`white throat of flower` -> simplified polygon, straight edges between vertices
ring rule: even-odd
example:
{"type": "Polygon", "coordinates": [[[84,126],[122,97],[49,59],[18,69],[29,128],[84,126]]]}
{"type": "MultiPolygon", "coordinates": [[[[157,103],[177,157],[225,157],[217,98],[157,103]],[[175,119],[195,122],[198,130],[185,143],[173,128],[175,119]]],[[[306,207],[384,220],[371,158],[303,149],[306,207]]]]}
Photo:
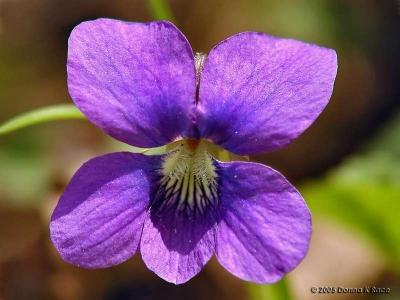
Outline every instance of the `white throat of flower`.
{"type": "Polygon", "coordinates": [[[159,208],[174,208],[179,212],[184,212],[191,214],[196,211],[203,214],[209,206],[215,205],[218,201],[218,175],[215,160],[207,150],[207,143],[204,141],[183,140],[177,146],[167,153],[162,166],[161,173],[160,188],[161,194],[158,195],[158,201],[162,201],[159,208]]]}

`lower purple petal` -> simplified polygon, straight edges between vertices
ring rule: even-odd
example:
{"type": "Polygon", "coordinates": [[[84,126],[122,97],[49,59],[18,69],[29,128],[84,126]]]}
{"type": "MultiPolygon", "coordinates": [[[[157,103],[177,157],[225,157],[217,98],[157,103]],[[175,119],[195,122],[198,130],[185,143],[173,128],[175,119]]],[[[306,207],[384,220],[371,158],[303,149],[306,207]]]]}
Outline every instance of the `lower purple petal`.
{"type": "Polygon", "coordinates": [[[154,169],[158,167],[160,157],[148,157],[143,155],[121,152],[106,155],[92,159],[83,165],[73,177],[62,196],[52,216],[50,226],[51,239],[64,260],[78,266],[89,268],[103,268],[118,264],[133,256],[137,249],[139,242],[142,228],[149,204],[149,197],[154,169]]]}
{"type": "Polygon", "coordinates": [[[298,265],[307,253],[311,234],[311,218],[310,213],[303,199],[296,189],[278,172],[270,168],[260,164],[244,162],[220,163],[221,184],[220,188],[221,202],[220,210],[221,218],[217,231],[216,254],[219,261],[228,271],[242,279],[258,283],[272,283],[277,281],[298,265]]]}
{"type": "Polygon", "coordinates": [[[169,282],[176,284],[184,283],[196,275],[208,261],[214,253],[215,245],[215,222],[210,214],[192,218],[184,213],[179,213],[173,209],[166,211],[152,212],[146,220],[143,231],[140,248],[141,254],[144,261],[148,268],[155,272],[160,277],[169,282]]]}

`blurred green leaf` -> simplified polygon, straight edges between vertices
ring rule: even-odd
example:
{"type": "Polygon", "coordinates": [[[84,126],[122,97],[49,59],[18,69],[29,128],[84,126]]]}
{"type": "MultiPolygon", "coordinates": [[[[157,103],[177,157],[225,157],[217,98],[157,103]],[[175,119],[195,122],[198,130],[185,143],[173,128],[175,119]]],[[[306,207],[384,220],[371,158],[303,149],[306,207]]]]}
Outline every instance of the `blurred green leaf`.
{"type": "Polygon", "coordinates": [[[285,278],[274,284],[270,285],[264,285],[248,284],[248,290],[250,295],[250,299],[259,300],[288,300],[292,299],[288,287],[286,279],[285,278]]]}
{"type": "Polygon", "coordinates": [[[48,162],[42,157],[30,153],[26,153],[25,156],[17,155],[11,155],[1,149],[0,154],[0,182],[0,195],[2,195],[0,202],[1,205],[5,204],[19,206],[33,206],[38,204],[37,200],[44,198],[49,189],[49,183],[51,180],[50,168],[48,162]]]}
{"type": "Polygon", "coordinates": [[[47,107],[36,109],[32,111],[24,113],[13,118],[0,125],[0,135],[8,134],[16,130],[20,129],[37,124],[51,121],[71,119],[85,119],[85,117],[75,106],[71,105],[56,105],[47,107]]]}
{"type": "Polygon", "coordinates": [[[400,114],[392,121],[367,145],[364,153],[353,156],[321,180],[311,181],[304,184],[301,189],[302,193],[306,199],[313,213],[323,215],[337,220],[344,223],[370,239],[386,254],[388,261],[396,270],[400,272],[400,220],[399,216],[400,208],[400,114]]]}
{"type": "Polygon", "coordinates": [[[51,165],[44,152],[43,142],[40,138],[38,131],[29,129],[24,131],[17,131],[13,137],[9,139],[0,139],[0,206],[34,206],[38,204],[38,199],[44,199],[48,193],[52,182],[51,173],[51,165]]]}
{"type": "Polygon", "coordinates": [[[172,22],[175,22],[172,12],[167,1],[165,0],[149,0],[147,1],[149,9],[153,18],[157,20],[168,20],[172,22]]]}

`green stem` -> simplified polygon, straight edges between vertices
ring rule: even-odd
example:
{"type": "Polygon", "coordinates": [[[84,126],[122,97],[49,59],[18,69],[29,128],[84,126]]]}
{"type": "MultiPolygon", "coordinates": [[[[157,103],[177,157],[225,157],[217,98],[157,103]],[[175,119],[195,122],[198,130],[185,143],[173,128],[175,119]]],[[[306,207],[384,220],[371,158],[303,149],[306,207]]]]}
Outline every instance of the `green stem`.
{"type": "Polygon", "coordinates": [[[248,288],[250,295],[250,299],[257,300],[271,300],[269,299],[278,300],[288,300],[293,299],[288,286],[286,277],[276,283],[271,285],[262,285],[248,284],[248,288]]]}
{"type": "Polygon", "coordinates": [[[148,0],[147,3],[148,3],[148,7],[153,18],[157,20],[168,20],[174,23],[174,19],[171,8],[166,0],[148,0]]]}
{"type": "Polygon", "coordinates": [[[85,119],[85,117],[75,106],[66,104],[64,105],[57,105],[36,109],[32,111],[28,112],[22,114],[12,118],[4,123],[0,125],[0,135],[4,135],[12,132],[19,129],[27,127],[33,125],[47,122],[51,121],[73,119],[85,119]]]}

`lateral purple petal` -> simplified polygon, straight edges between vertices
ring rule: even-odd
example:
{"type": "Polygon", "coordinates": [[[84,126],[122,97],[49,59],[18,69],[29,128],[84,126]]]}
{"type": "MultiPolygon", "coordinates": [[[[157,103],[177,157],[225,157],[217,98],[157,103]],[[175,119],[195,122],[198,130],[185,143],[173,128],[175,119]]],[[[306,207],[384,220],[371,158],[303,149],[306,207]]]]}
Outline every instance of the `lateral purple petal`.
{"type": "Polygon", "coordinates": [[[149,204],[149,192],[151,188],[153,172],[160,162],[160,158],[125,152],[119,152],[97,157],[84,164],[73,177],[59,201],[51,219],[50,228],[51,239],[64,260],[78,266],[88,268],[103,268],[118,264],[133,256],[138,247],[142,228],[149,204]]]}
{"type": "Polygon", "coordinates": [[[174,210],[151,213],[146,220],[144,225],[140,247],[141,254],[146,266],[160,277],[169,282],[176,284],[180,284],[189,280],[202,270],[203,267],[213,255],[215,247],[215,232],[213,219],[209,216],[205,216],[199,219],[193,219],[181,214],[176,214],[174,210]]]}
{"type": "Polygon", "coordinates": [[[192,123],[192,111],[195,106],[195,70],[192,49],[183,34],[171,23],[164,21],[145,23],[132,23],[108,19],[100,19],[81,23],[72,31],[68,45],[68,60],[67,64],[69,92],[76,105],[92,122],[114,138],[132,145],[142,147],[152,147],[164,145],[181,136],[186,136],[192,123]]]}
{"type": "Polygon", "coordinates": [[[332,50],[294,40],[275,38],[262,33],[246,32],[231,37],[223,41],[213,48],[207,57],[201,77],[199,96],[199,126],[201,135],[212,140],[217,144],[237,154],[243,155],[259,153],[276,149],[288,144],[310,126],[327,104],[332,93],[337,67],[336,52],[332,50]]]}
{"type": "Polygon", "coordinates": [[[308,251],[311,233],[311,218],[310,213],[303,199],[296,189],[278,172],[261,164],[244,162],[220,163],[221,185],[221,219],[217,230],[216,253],[218,261],[229,271],[241,279],[259,283],[272,283],[277,281],[299,264],[308,251]]]}

